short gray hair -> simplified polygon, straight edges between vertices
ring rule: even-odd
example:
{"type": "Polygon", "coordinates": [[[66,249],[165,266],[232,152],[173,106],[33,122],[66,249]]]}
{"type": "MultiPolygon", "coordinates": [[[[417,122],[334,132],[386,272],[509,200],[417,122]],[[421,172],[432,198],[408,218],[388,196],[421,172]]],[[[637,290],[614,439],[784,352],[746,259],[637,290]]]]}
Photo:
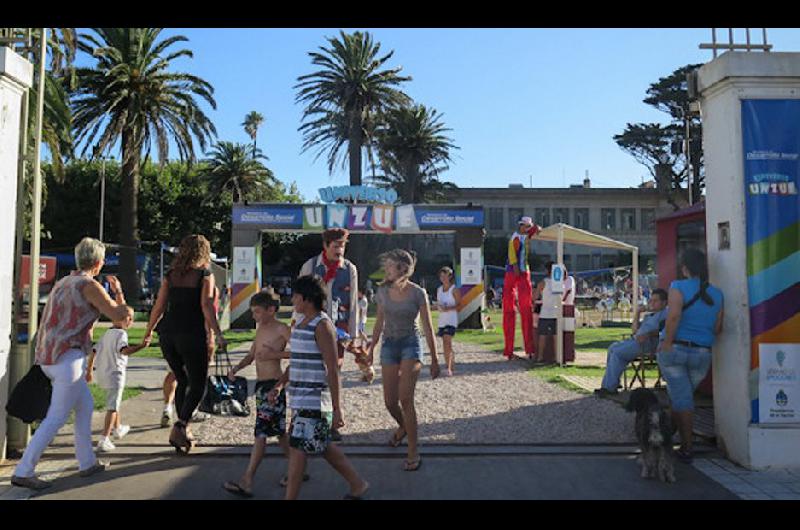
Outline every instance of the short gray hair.
{"type": "Polygon", "coordinates": [[[85,237],[75,246],[75,257],[78,270],[90,270],[94,265],[105,257],[105,253],[106,247],[102,242],[96,239],[85,237]]]}

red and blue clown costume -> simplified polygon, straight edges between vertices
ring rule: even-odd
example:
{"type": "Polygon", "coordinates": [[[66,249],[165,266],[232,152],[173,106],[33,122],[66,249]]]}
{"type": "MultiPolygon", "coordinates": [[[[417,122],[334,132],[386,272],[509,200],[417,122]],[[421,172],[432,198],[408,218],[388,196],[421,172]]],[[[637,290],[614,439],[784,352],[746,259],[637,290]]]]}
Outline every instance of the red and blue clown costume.
{"type": "Polygon", "coordinates": [[[523,340],[526,354],[531,357],[535,351],[533,336],[532,288],[530,270],[528,264],[529,243],[531,238],[541,229],[538,225],[534,224],[524,233],[515,232],[511,237],[508,244],[508,255],[504,280],[502,303],[503,310],[504,356],[508,359],[512,358],[514,349],[516,316],[515,307],[518,303],[521,321],[523,340]],[[515,271],[515,266],[519,268],[519,275],[515,271]]]}

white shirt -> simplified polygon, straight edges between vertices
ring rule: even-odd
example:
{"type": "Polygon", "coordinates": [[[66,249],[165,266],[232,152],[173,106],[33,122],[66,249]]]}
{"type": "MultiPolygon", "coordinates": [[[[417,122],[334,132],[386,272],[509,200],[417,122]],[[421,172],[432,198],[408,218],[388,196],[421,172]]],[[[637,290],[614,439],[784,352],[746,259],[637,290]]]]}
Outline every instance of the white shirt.
{"type": "Polygon", "coordinates": [[[553,319],[557,318],[557,312],[556,310],[558,302],[558,298],[563,295],[552,293],[552,283],[550,278],[544,278],[544,288],[542,292],[542,306],[540,314],[540,318],[545,319],[553,319]]]}
{"type": "MultiPolygon", "coordinates": [[[[438,320],[438,327],[441,328],[448,326],[458,327],[458,315],[456,310],[448,311],[441,311],[440,309],[438,320]]],[[[437,303],[451,307],[456,305],[456,301],[453,292],[455,286],[451,286],[447,292],[444,292],[441,286],[437,290],[437,303]]]]}
{"type": "Polygon", "coordinates": [[[120,353],[122,349],[128,346],[128,335],[126,331],[118,328],[110,328],[96,345],[95,368],[98,386],[102,388],[108,388],[117,384],[124,376],[128,362],[128,356],[120,353]]]}
{"type": "Polygon", "coordinates": [[[564,283],[564,294],[567,297],[563,299],[563,305],[574,305],[575,301],[575,294],[576,289],[575,280],[573,276],[566,276],[564,283]]]}
{"type": "Polygon", "coordinates": [[[359,322],[366,324],[367,320],[368,307],[369,303],[366,296],[359,299],[358,304],[360,313],[359,314],[359,322]]]}

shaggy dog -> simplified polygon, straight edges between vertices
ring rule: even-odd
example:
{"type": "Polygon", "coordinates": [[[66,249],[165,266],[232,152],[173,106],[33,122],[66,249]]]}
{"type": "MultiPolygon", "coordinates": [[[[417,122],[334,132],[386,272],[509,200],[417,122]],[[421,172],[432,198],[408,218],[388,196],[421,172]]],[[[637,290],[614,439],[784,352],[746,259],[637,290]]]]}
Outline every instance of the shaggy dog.
{"type": "Polygon", "coordinates": [[[669,415],[659,403],[657,396],[650,389],[640,388],[632,392],[625,407],[628,412],[636,412],[635,423],[635,431],[641,452],[638,460],[642,467],[641,478],[657,477],[663,482],[675,482],[674,465],[674,458],[672,454],[672,427],[669,415]]]}

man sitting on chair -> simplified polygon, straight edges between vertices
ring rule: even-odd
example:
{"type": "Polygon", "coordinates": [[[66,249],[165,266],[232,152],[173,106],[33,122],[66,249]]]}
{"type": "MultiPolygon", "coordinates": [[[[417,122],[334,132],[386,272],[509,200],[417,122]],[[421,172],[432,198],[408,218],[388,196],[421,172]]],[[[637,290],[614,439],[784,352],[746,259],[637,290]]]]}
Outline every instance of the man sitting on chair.
{"type": "Polygon", "coordinates": [[[649,313],[639,323],[639,307],[635,310],[632,327],[633,338],[613,343],[608,349],[606,371],[603,378],[601,388],[594,391],[596,396],[601,397],[617,394],[621,376],[629,362],[633,361],[642,354],[642,349],[649,342],[656,342],[659,331],[663,328],[667,313],[667,292],[662,289],[654,289],[648,304],[649,313]]]}

